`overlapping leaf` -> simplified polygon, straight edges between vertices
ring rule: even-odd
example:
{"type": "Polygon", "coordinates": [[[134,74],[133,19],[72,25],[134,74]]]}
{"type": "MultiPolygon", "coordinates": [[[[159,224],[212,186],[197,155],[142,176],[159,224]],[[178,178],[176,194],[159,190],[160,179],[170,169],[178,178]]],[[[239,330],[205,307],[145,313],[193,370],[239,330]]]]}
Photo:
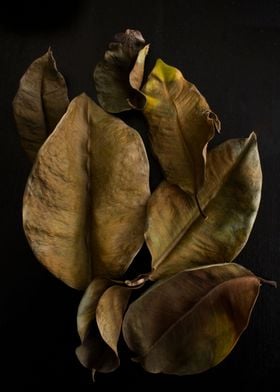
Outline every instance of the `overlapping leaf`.
{"type": "Polygon", "coordinates": [[[146,212],[146,203],[149,196],[149,166],[143,143],[138,133],[121,121],[105,112],[86,96],[82,95],[72,101],[66,114],[40,150],[27,184],[24,197],[23,216],[24,229],[28,240],[37,258],[54,274],[72,287],[79,289],[85,289],[95,276],[103,276],[109,278],[117,278],[124,273],[143,243],[146,212]]]}
{"type": "Polygon", "coordinates": [[[207,144],[213,137],[216,130],[220,131],[220,123],[216,115],[212,112],[204,98],[193,84],[185,80],[181,72],[177,69],[166,64],[159,59],[156,64],[142,90],[146,98],[146,103],[144,109],[144,113],[148,121],[150,128],[150,138],[152,147],[155,154],[159,161],[167,179],[171,183],[177,185],[186,192],[196,195],[204,184],[207,144]]]}
{"type": "Polygon", "coordinates": [[[72,101],[66,113],[58,124],[68,105],[67,91],[64,79],[57,69],[51,51],[32,63],[22,79],[14,103],[14,113],[23,145],[31,160],[37,158],[29,178],[24,196],[23,221],[26,236],[37,258],[56,276],[72,287],[86,290],[78,309],[77,322],[81,343],[76,352],[81,363],[94,372],[111,372],[119,366],[118,343],[122,327],[126,344],[137,355],[136,359],[148,372],[184,375],[202,372],[222,361],[232,349],[247,325],[262,281],[245,268],[229,262],[235,258],[246,243],[254,222],[260,202],[262,176],[255,133],[246,139],[229,140],[207,153],[208,142],[220,128],[220,122],[196,87],[185,79],[179,70],[158,60],[141,92],[145,61],[149,49],[139,31],[129,30],[117,35],[93,73],[99,102],[106,111],[116,113],[135,107],[142,109],[149,123],[152,148],[162,167],[166,178],[150,197],[149,186],[149,166],[144,146],[138,133],[120,120],[108,114],[83,94],[72,101]],[[145,240],[152,256],[151,273],[144,273],[131,280],[119,281],[143,243],[145,230],[145,240]],[[125,315],[132,290],[142,287],[147,280],[158,281],[130,305],[125,315]],[[204,221],[202,209],[208,217],[204,221]]]}
{"type": "Polygon", "coordinates": [[[156,280],[171,275],[184,269],[215,263],[220,263],[232,261],[242,249],[249,237],[258,209],[261,195],[262,175],[257,145],[256,135],[252,133],[248,139],[232,139],[215,148],[208,153],[205,184],[199,194],[200,203],[209,218],[205,221],[201,216],[192,197],[186,194],[177,186],[164,182],[157,188],[149,200],[147,214],[148,218],[147,229],[145,235],[147,244],[152,256],[152,262],[153,272],[151,278],[156,280]]]}
{"type": "Polygon", "coordinates": [[[104,59],[96,67],[94,73],[94,79],[99,103],[107,112],[116,113],[132,109],[128,99],[133,99],[133,94],[136,93],[139,95],[136,90],[140,89],[142,82],[144,70],[145,59],[150,45],[145,45],[145,41],[141,33],[136,30],[127,29],[124,33],[115,34],[115,42],[109,43],[109,48],[105,53],[104,59]]]}
{"type": "Polygon", "coordinates": [[[78,333],[82,342],[88,334],[90,326],[93,320],[95,320],[96,314],[96,309],[99,301],[101,297],[108,288],[113,284],[111,280],[103,278],[95,278],[89,285],[86,290],[79,305],[77,316],[77,325],[78,333]]]}
{"type": "Polygon", "coordinates": [[[224,264],[184,271],[166,280],[157,283],[130,306],[125,316],[123,327],[124,338],[130,349],[137,355],[136,360],[148,371],[152,373],[162,373],[182,375],[199,373],[217,364],[225,358],[235,345],[240,335],[247,326],[251,312],[259,292],[260,282],[251,272],[236,264],[224,264]]]}
{"type": "Polygon", "coordinates": [[[29,67],[21,79],[19,88],[13,102],[13,108],[16,123],[23,147],[31,161],[34,161],[39,149],[49,135],[53,130],[65,112],[69,103],[66,84],[62,74],[57,70],[56,63],[50,49],[46,54],[34,61],[29,67]]]}
{"type": "Polygon", "coordinates": [[[127,306],[131,292],[131,288],[115,285],[108,288],[112,282],[100,279],[95,279],[90,285],[85,294],[79,307],[78,316],[78,327],[82,342],[76,351],[78,357],[81,363],[86,367],[92,370],[93,374],[97,371],[105,373],[114,371],[120,364],[117,347],[122,325],[123,316],[127,306]]]}

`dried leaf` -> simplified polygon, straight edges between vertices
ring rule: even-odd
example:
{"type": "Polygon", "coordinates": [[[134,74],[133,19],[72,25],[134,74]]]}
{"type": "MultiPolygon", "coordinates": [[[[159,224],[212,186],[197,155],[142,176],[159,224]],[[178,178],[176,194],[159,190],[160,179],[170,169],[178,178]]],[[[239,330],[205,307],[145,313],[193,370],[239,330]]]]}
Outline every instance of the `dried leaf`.
{"type": "Polygon", "coordinates": [[[13,102],[13,108],[16,123],[23,147],[31,161],[34,161],[38,151],[45,140],[55,127],[65,112],[69,103],[66,84],[62,75],[57,69],[55,60],[50,49],[47,53],[33,62],[21,79],[19,88],[13,102]]]}
{"type": "MultiPolygon", "coordinates": [[[[76,351],[78,357],[80,361],[84,366],[96,371],[107,373],[115,370],[120,364],[117,348],[119,338],[124,314],[128,303],[131,292],[130,288],[115,285],[107,289],[101,297],[98,303],[96,311],[96,322],[76,351]]],[[[93,307],[96,307],[95,299],[93,299],[93,307]]]]}
{"type": "Polygon", "coordinates": [[[256,136],[253,132],[248,139],[236,139],[230,140],[213,149],[208,153],[205,184],[198,195],[202,207],[209,218],[205,221],[201,216],[192,197],[184,193],[179,187],[163,182],[155,191],[149,200],[147,213],[148,217],[147,229],[145,234],[147,245],[152,255],[153,272],[151,278],[155,280],[168,276],[185,269],[209,264],[229,262],[235,258],[244,246],[250,234],[258,209],[261,195],[262,175],[257,146],[256,136]]]}
{"type": "Polygon", "coordinates": [[[146,103],[144,109],[144,113],[148,121],[150,128],[150,137],[151,143],[154,153],[158,159],[165,174],[167,181],[178,186],[186,192],[196,195],[203,185],[205,176],[205,170],[207,143],[214,137],[215,130],[220,131],[220,122],[217,117],[210,109],[205,99],[199,92],[196,87],[185,79],[179,70],[166,64],[159,59],[156,64],[142,90],[146,98],[146,103]]]}
{"type": "Polygon", "coordinates": [[[147,199],[149,198],[149,166],[143,142],[138,133],[120,120],[106,113],[85,95],[81,95],[72,101],[65,115],[41,149],[28,181],[24,197],[23,218],[24,228],[27,238],[36,256],[51,272],[70,286],[79,289],[85,289],[94,277],[119,278],[126,270],[143,243],[147,199]]]}
{"type": "Polygon", "coordinates": [[[78,333],[82,342],[88,334],[89,329],[92,322],[95,318],[96,314],[96,309],[100,298],[107,289],[113,284],[110,280],[103,278],[95,278],[90,284],[87,288],[85,292],[79,305],[77,316],[77,325],[78,333]]]}
{"type": "Polygon", "coordinates": [[[126,309],[128,304],[132,289],[125,287],[115,285],[107,289],[100,299],[96,311],[96,319],[99,330],[101,335],[103,339],[107,344],[113,351],[118,359],[117,343],[120,335],[123,318],[126,309]]]}
{"type": "Polygon", "coordinates": [[[130,110],[131,106],[128,100],[133,99],[134,89],[138,90],[141,86],[144,72],[145,59],[150,45],[145,45],[145,41],[140,32],[136,30],[127,29],[124,33],[120,33],[115,36],[115,42],[109,43],[109,49],[105,53],[104,60],[97,65],[94,72],[94,79],[99,103],[107,112],[115,113],[130,110]]]}
{"type": "Polygon", "coordinates": [[[236,264],[224,264],[184,271],[164,281],[159,282],[137,300],[131,304],[125,316],[123,324],[123,332],[125,340],[128,346],[137,356],[136,360],[149,372],[183,375],[199,373],[218,364],[227,356],[248,324],[251,312],[259,292],[260,282],[251,272],[236,264]]]}
{"type": "Polygon", "coordinates": [[[97,327],[96,322],[91,325],[91,329],[86,337],[80,346],[76,350],[76,354],[81,364],[85,367],[92,370],[94,376],[97,371],[104,373],[108,373],[114,371],[118,366],[118,362],[116,362],[116,355],[110,348],[103,340],[97,327]]]}

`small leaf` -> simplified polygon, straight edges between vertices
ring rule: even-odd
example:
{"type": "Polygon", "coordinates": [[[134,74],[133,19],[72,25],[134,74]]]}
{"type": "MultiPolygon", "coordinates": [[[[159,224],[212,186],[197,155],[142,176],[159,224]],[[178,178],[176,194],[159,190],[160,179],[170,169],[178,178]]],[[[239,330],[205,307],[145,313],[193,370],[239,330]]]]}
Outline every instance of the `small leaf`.
{"type": "Polygon", "coordinates": [[[243,331],[247,327],[252,310],[259,292],[260,282],[251,272],[240,266],[233,264],[214,265],[196,269],[184,271],[168,279],[157,283],[137,300],[130,305],[124,319],[123,326],[124,338],[128,346],[137,356],[136,360],[148,371],[152,373],[163,373],[181,375],[200,373],[218,364],[230,353],[243,331]]]}
{"type": "Polygon", "coordinates": [[[99,330],[101,335],[103,339],[113,351],[118,359],[117,345],[121,330],[122,323],[124,314],[128,304],[132,289],[125,287],[115,285],[107,289],[100,299],[96,311],[96,319],[99,330]]]}
{"type": "MultiPolygon", "coordinates": [[[[133,101],[134,90],[138,90],[141,86],[144,72],[145,59],[150,45],[145,45],[145,41],[140,32],[136,30],[127,29],[124,33],[120,33],[115,36],[115,42],[109,43],[109,48],[106,52],[104,58],[96,67],[94,73],[94,79],[99,103],[107,112],[116,113],[132,109],[129,103],[129,99],[133,101]]],[[[139,96],[139,91],[134,92],[139,96]]]]}
{"type": "Polygon", "coordinates": [[[195,86],[183,78],[183,76],[179,70],[166,64],[159,59],[156,64],[142,90],[146,98],[146,103],[144,107],[144,114],[148,121],[150,129],[150,140],[154,153],[158,159],[165,174],[167,181],[178,186],[186,192],[196,195],[204,184],[207,143],[212,139],[216,130],[220,131],[220,122],[217,117],[210,109],[205,99],[199,92],[195,86]]]}
{"type": "Polygon", "coordinates": [[[147,212],[147,229],[145,234],[147,245],[152,255],[152,262],[153,272],[150,279],[156,280],[173,274],[185,269],[215,263],[222,263],[232,261],[242,249],[246,243],[254,223],[260,202],[262,182],[262,175],[257,145],[256,135],[252,133],[248,139],[236,139],[230,140],[213,149],[208,153],[205,184],[198,195],[202,206],[208,217],[207,221],[202,218],[192,197],[184,193],[179,187],[164,182],[160,184],[149,200],[147,212]]]}
{"type": "Polygon", "coordinates": [[[95,318],[96,314],[96,309],[100,298],[106,290],[108,288],[113,284],[110,280],[102,278],[95,278],[90,284],[86,290],[79,305],[77,316],[77,325],[78,331],[81,341],[83,341],[87,335],[91,324],[95,318]]]}
{"type": "MultiPolygon", "coordinates": [[[[131,292],[130,288],[115,285],[106,290],[99,300],[96,311],[96,324],[94,323],[91,329],[76,351],[78,357],[80,361],[84,366],[93,370],[106,373],[114,371],[120,364],[117,348],[119,338],[124,314],[128,303],[131,292]]],[[[95,303],[92,304],[95,308],[95,303]]]]}
{"type": "Polygon", "coordinates": [[[55,60],[50,49],[47,53],[33,62],[21,79],[19,88],[13,102],[13,108],[16,123],[23,147],[31,161],[34,161],[38,151],[45,140],[55,127],[65,112],[69,103],[66,84],[62,75],[57,69],[55,60]]]}
{"type": "Polygon", "coordinates": [[[96,322],[93,322],[90,330],[80,346],[77,347],[76,352],[77,357],[81,364],[85,367],[92,370],[94,376],[97,371],[104,373],[108,373],[114,371],[118,366],[118,362],[116,362],[116,355],[110,348],[103,340],[97,327],[96,322]]]}
{"type": "Polygon", "coordinates": [[[85,289],[95,276],[118,279],[126,271],[134,257],[143,244],[146,213],[146,204],[149,197],[149,165],[142,139],[137,132],[122,121],[106,113],[84,94],[72,101],[63,118],[40,150],[26,187],[23,206],[23,223],[26,236],[36,256],[51,272],[70,286],[77,289],[85,289]]]}

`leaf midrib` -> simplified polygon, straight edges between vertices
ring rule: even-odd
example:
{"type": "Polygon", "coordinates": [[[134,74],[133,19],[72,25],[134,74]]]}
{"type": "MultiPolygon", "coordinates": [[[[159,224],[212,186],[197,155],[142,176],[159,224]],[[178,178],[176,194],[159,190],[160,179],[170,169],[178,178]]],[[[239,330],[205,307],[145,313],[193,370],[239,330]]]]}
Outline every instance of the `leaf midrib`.
{"type": "MultiPolygon", "coordinates": [[[[178,235],[157,260],[153,261],[153,265],[155,265],[157,270],[162,263],[172,252],[181,240],[185,235],[191,228],[200,216],[198,211],[194,213],[193,219],[189,222],[185,226],[178,235]]],[[[249,137],[251,138],[247,140],[247,143],[238,158],[228,171],[221,182],[218,184],[220,185],[217,190],[212,192],[212,197],[208,200],[206,204],[201,206],[204,209],[208,207],[208,206],[221,190],[235,169],[240,163],[250,148],[252,143],[252,136],[249,137]]]]}
{"type": "MultiPolygon", "coordinates": [[[[168,333],[179,324],[186,318],[190,316],[196,309],[197,308],[220,288],[227,285],[228,284],[233,281],[240,280],[240,281],[248,279],[258,279],[252,275],[253,276],[248,276],[234,277],[219,284],[209,290],[206,295],[203,295],[199,301],[194,305],[175,322],[176,323],[171,324],[149,348],[146,352],[146,353],[141,356],[142,359],[145,359],[154,349],[159,344],[161,340],[163,340],[168,333]]],[[[251,312],[249,312],[248,319],[249,320],[251,312]]],[[[245,327],[246,329],[246,324],[245,327]]]]}

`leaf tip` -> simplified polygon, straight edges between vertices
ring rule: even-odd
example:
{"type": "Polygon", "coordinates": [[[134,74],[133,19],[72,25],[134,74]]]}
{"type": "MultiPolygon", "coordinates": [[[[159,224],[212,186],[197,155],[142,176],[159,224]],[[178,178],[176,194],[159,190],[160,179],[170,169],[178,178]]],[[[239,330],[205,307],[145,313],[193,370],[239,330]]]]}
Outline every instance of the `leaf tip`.
{"type": "Polygon", "coordinates": [[[212,123],[214,128],[214,130],[218,133],[222,132],[221,131],[221,122],[218,117],[214,112],[210,111],[208,113],[208,119],[213,122],[212,123]]]}
{"type": "Polygon", "coordinates": [[[181,72],[176,68],[167,64],[160,58],[158,58],[155,65],[154,70],[152,71],[157,77],[160,81],[165,82],[170,82],[174,81],[178,79],[182,76],[181,72]]]}

